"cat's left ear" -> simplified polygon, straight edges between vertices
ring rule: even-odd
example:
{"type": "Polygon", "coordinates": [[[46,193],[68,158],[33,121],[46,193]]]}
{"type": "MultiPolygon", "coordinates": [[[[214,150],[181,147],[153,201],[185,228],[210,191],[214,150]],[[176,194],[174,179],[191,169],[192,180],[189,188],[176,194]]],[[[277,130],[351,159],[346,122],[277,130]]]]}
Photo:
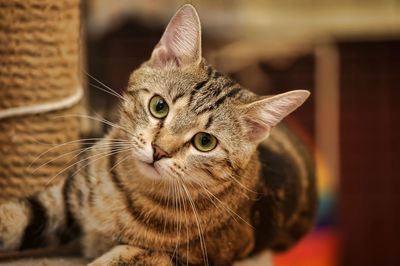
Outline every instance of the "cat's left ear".
{"type": "Polygon", "coordinates": [[[150,61],[153,66],[162,67],[173,64],[179,67],[186,65],[199,64],[201,60],[201,27],[199,17],[194,7],[190,4],[186,4],[176,13],[169,23],[161,39],[153,51],[150,61]]]}
{"type": "Polygon", "coordinates": [[[310,92],[303,90],[296,90],[255,101],[243,107],[244,114],[243,117],[245,125],[247,129],[247,134],[250,140],[257,143],[268,137],[272,128],[285,117],[299,107],[310,96],[310,92]]]}

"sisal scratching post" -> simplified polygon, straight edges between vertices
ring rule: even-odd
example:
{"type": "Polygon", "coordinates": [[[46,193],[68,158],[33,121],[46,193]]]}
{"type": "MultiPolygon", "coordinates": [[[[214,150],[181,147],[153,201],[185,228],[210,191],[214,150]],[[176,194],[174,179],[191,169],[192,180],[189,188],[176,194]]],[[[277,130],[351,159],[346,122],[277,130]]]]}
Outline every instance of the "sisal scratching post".
{"type": "Polygon", "coordinates": [[[79,30],[80,23],[79,0],[8,0],[0,2],[0,202],[17,197],[30,195],[46,187],[51,180],[51,185],[65,177],[68,171],[60,172],[77,160],[74,153],[64,156],[79,147],[76,143],[53,149],[39,157],[42,153],[59,144],[70,142],[79,138],[79,119],[70,115],[79,113],[79,102],[82,95],[78,80],[79,30]]]}

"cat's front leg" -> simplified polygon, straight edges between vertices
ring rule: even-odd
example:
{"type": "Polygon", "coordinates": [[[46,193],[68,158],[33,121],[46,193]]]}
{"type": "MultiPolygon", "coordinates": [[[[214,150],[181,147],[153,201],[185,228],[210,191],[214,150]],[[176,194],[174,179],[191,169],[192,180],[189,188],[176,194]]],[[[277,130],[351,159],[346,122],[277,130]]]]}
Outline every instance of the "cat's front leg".
{"type": "Polygon", "coordinates": [[[133,246],[127,245],[117,245],[109,251],[93,261],[87,266],[93,266],[116,265],[135,265],[158,266],[168,266],[173,265],[171,258],[165,253],[155,251],[147,250],[133,246]]]}

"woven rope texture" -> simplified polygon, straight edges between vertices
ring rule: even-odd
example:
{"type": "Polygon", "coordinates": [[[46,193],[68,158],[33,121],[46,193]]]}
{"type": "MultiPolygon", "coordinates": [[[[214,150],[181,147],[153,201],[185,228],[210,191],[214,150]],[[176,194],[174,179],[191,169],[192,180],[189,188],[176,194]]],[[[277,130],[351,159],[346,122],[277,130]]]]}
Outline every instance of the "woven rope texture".
{"type": "MultiPolygon", "coordinates": [[[[78,84],[79,26],[79,0],[9,0],[0,2],[0,110],[11,108],[58,101],[75,93],[78,84]]],[[[52,182],[56,182],[66,176],[65,172],[59,173],[74,161],[74,154],[62,156],[77,148],[76,144],[62,146],[49,152],[38,158],[41,153],[59,144],[75,140],[79,137],[79,123],[78,118],[64,115],[79,113],[79,106],[74,106],[68,109],[37,115],[30,115],[18,117],[12,117],[0,120],[0,201],[14,197],[30,195],[45,187],[48,182],[55,176],[60,173],[52,182]],[[49,163],[35,171],[41,164],[49,163]]]]}

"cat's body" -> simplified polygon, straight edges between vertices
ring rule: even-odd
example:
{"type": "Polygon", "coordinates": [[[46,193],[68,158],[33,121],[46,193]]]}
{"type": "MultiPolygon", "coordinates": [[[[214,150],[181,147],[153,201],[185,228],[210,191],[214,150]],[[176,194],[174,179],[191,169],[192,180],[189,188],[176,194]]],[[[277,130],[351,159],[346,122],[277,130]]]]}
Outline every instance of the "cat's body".
{"type": "Polygon", "coordinates": [[[311,157],[297,137],[283,125],[271,130],[282,118],[300,105],[308,95],[304,90],[273,97],[259,97],[213,69],[202,60],[199,46],[200,32],[197,15],[191,6],[185,5],[172,20],[151,59],[132,74],[121,110],[120,122],[85,155],[86,160],[80,163],[65,181],[38,195],[27,199],[0,205],[0,250],[6,250],[35,247],[41,244],[58,244],[66,241],[72,236],[79,237],[85,257],[96,258],[94,265],[120,264],[137,265],[172,265],[176,263],[227,265],[252,253],[263,249],[282,250],[292,245],[311,228],[316,208],[314,170],[311,157]],[[191,36],[189,44],[182,34],[191,36]]]}

